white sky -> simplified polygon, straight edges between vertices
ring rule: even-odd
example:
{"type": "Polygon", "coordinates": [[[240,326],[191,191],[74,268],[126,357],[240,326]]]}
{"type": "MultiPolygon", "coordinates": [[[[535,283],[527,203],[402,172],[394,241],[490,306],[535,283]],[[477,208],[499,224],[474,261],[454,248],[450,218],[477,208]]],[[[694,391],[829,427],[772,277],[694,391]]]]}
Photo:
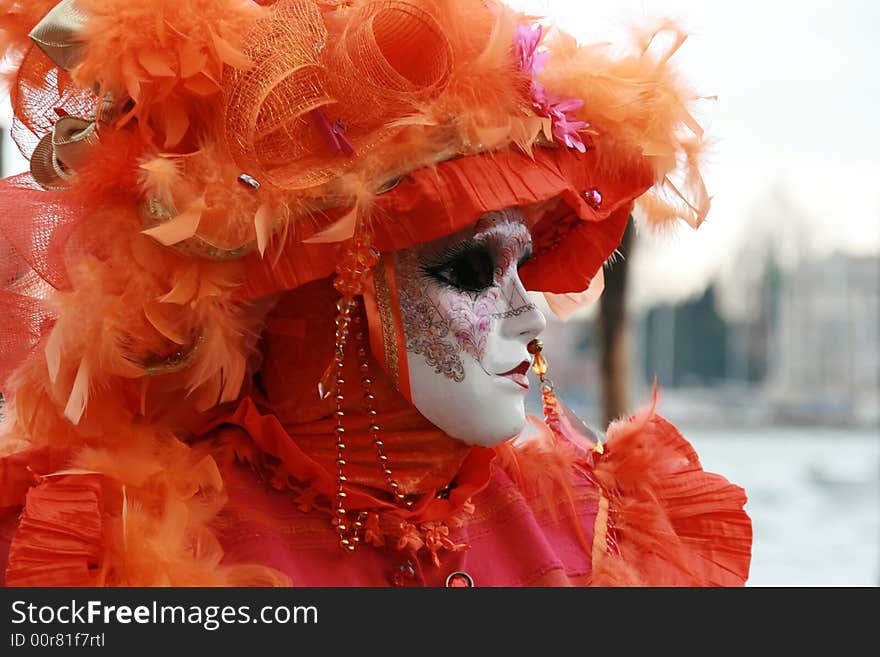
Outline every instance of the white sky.
{"type": "MultiPolygon", "coordinates": [[[[682,74],[702,93],[719,99],[707,104],[703,122],[716,144],[707,159],[705,176],[714,201],[708,220],[697,232],[686,228],[673,237],[642,239],[633,262],[636,304],[679,299],[700,293],[708,281],[739,266],[745,244],[763,240],[801,256],[837,250],[860,254],[880,253],[880,127],[880,78],[877,68],[880,63],[880,3],[869,0],[740,0],[724,2],[710,0],[508,0],[509,5],[548,17],[583,41],[624,41],[627,27],[661,15],[675,19],[692,35],[676,57],[682,74]]],[[[5,175],[25,170],[27,165],[7,136],[4,142],[5,175]]],[[[3,102],[0,117],[8,126],[8,102],[3,102]]]]}

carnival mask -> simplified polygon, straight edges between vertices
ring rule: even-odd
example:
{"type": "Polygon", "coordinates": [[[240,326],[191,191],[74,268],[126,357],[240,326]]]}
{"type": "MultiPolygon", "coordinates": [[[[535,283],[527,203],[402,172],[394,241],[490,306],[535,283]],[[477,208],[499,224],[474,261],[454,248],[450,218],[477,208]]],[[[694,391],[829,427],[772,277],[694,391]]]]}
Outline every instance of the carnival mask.
{"type": "Polygon", "coordinates": [[[411,401],[424,416],[450,436],[470,444],[491,446],[518,435],[525,426],[525,396],[529,387],[527,375],[532,360],[526,346],[547,326],[544,316],[530,300],[518,275],[518,269],[531,255],[531,236],[524,218],[517,209],[486,214],[470,226],[454,234],[395,253],[393,265],[398,294],[401,323],[405,338],[408,381],[411,401]]]}

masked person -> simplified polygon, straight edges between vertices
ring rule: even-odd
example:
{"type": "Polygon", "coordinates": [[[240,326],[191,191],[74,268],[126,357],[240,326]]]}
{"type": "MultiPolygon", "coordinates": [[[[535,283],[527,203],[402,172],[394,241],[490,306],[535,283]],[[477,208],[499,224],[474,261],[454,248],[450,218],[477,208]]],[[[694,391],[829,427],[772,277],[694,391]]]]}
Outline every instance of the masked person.
{"type": "Polygon", "coordinates": [[[601,273],[635,207],[647,226],[702,222],[709,202],[696,165],[703,137],[689,110],[695,98],[668,63],[684,36],[670,24],[659,25],[625,55],[588,45],[495,2],[479,0],[364,2],[185,0],[150,2],[68,0],[35,3],[5,2],[4,22],[12,62],[13,137],[30,157],[31,171],[2,183],[4,424],[0,446],[0,534],[7,586],[402,586],[742,586],[748,577],[752,533],[742,488],[703,470],[693,448],[652,406],[612,424],[600,441],[565,408],[552,385],[552,347],[539,339],[546,322],[531,295],[543,292],[551,309],[564,316],[601,290],[601,273]],[[541,387],[543,418],[525,413],[529,385],[541,387]]]}

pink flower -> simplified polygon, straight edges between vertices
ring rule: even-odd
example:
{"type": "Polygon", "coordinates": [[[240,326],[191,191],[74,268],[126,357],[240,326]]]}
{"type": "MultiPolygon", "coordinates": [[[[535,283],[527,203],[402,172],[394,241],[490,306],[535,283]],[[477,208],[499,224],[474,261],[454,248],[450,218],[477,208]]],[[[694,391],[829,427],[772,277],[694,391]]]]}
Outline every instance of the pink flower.
{"type": "Polygon", "coordinates": [[[550,58],[550,53],[537,51],[538,47],[543,36],[543,28],[540,24],[529,27],[523,24],[519,24],[515,36],[515,51],[521,70],[533,76],[540,75],[550,58]]]}
{"type": "Polygon", "coordinates": [[[552,135],[556,141],[582,152],[587,150],[580,136],[580,131],[589,127],[588,123],[578,119],[574,113],[584,105],[582,99],[559,97],[549,94],[543,85],[535,79],[543,70],[550,58],[550,53],[537,51],[543,35],[543,27],[539,25],[529,27],[520,23],[515,34],[515,50],[517,61],[522,71],[531,77],[530,91],[533,107],[538,115],[551,119],[552,135]]]}
{"type": "Polygon", "coordinates": [[[580,136],[580,131],[589,127],[588,123],[577,118],[573,113],[584,105],[583,99],[563,98],[548,104],[548,115],[551,119],[552,125],[552,132],[555,139],[563,143],[570,148],[575,148],[582,153],[586,151],[586,147],[580,136]]]}

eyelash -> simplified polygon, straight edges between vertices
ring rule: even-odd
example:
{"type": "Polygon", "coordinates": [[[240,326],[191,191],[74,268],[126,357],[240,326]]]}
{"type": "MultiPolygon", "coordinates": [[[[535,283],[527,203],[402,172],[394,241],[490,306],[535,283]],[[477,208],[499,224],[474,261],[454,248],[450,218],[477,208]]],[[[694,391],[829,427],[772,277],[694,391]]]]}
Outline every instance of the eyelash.
{"type": "MultiPolygon", "coordinates": [[[[439,284],[450,289],[468,292],[480,292],[494,285],[494,272],[497,264],[486,244],[470,242],[462,242],[451,246],[436,257],[434,263],[425,265],[421,267],[422,272],[433,279],[439,284]],[[454,284],[442,272],[455,266],[456,261],[472,254],[481,256],[486,255],[491,263],[491,271],[487,272],[492,280],[491,284],[480,287],[463,286],[454,284]]],[[[523,266],[532,256],[532,247],[529,243],[517,263],[517,269],[523,266]]]]}
{"type": "Polygon", "coordinates": [[[450,246],[436,257],[433,264],[427,264],[421,267],[423,273],[431,278],[439,284],[450,289],[467,292],[480,292],[489,287],[479,289],[455,285],[440,273],[452,267],[456,261],[471,254],[488,254],[494,272],[495,262],[485,245],[473,242],[462,242],[450,246]]]}

